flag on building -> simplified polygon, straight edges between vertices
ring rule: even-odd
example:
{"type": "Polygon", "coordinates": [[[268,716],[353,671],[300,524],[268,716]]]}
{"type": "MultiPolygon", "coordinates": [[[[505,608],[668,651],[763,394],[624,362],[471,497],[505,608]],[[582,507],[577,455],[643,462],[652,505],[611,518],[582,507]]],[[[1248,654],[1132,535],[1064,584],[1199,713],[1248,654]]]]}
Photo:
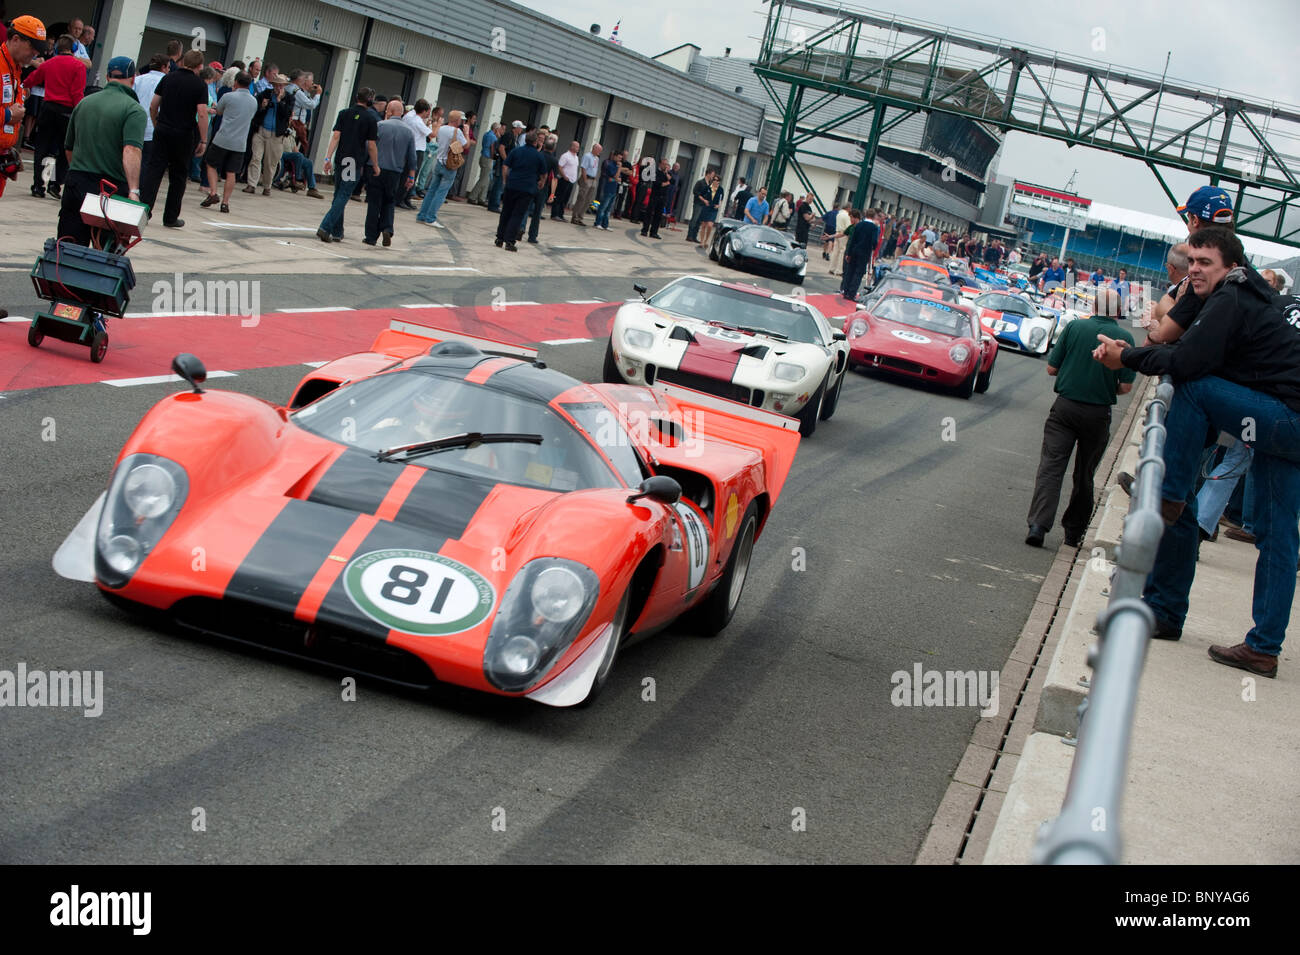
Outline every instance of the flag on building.
{"type": "Polygon", "coordinates": [[[622,46],[622,42],[619,36],[619,30],[621,23],[621,18],[615,25],[609,38],[610,43],[611,42],[622,46]]]}

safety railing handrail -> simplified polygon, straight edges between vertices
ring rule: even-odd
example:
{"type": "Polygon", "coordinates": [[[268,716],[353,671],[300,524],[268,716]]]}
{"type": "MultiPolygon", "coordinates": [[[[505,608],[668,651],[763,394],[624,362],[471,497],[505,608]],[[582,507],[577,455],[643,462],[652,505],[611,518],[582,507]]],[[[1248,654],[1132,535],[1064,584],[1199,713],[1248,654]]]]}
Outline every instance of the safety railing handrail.
{"type": "Polygon", "coordinates": [[[1146,408],[1140,459],[1110,585],[1110,601],[1097,620],[1098,644],[1090,649],[1088,661],[1093,670],[1090,692],[1082,704],[1073,765],[1060,815],[1041,830],[1033,853],[1038,864],[1118,864],[1121,856],[1120,813],[1139,684],[1148,644],[1155,625],[1153,613],[1140,598],[1164,530],[1160,503],[1164,473],[1165,424],[1174,389],[1169,376],[1163,376],[1146,408]]]}

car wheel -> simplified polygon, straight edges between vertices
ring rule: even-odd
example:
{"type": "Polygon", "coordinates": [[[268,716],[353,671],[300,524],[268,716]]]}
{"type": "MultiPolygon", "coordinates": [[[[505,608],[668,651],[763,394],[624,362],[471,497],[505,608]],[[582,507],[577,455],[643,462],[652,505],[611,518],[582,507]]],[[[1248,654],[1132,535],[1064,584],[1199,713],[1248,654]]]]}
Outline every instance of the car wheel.
{"type": "Polygon", "coordinates": [[[722,239],[719,255],[719,263],[727,267],[735,268],[736,264],[733,256],[730,238],[729,237],[722,239]]]}
{"type": "Polygon", "coordinates": [[[802,437],[810,437],[815,432],[823,404],[827,384],[823,382],[801,411],[797,415],[800,425],[799,430],[802,437]]]}
{"type": "Polygon", "coordinates": [[[98,363],[102,362],[108,349],[108,336],[105,332],[99,331],[93,335],[90,351],[90,358],[93,363],[98,363]]]}
{"type": "Polygon", "coordinates": [[[711,243],[710,244],[708,256],[710,260],[717,262],[719,259],[719,236],[715,235],[711,243]]]}
{"type": "Polygon", "coordinates": [[[38,331],[34,324],[28,327],[27,336],[27,342],[32,347],[39,347],[43,340],[44,334],[38,331]]]}
{"type": "Polygon", "coordinates": [[[996,363],[996,355],[995,355],[987,370],[979,373],[976,380],[975,391],[981,394],[987,392],[989,387],[993,370],[996,363]]]}
{"type": "Polygon", "coordinates": [[[732,554],[717,586],[701,606],[698,612],[698,623],[702,635],[710,637],[715,636],[723,630],[730,621],[738,605],[748,573],[757,526],[757,509],[755,503],[751,502],[742,517],[732,554]]]}
{"type": "Polygon", "coordinates": [[[979,373],[977,366],[966,379],[954,389],[955,394],[963,399],[968,399],[974,394],[977,384],[977,380],[979,373]]]}
{"type": "Polygon", "coordinates": [[[589,706],[600,694],[607,682],[626,631],[630,592],[624,593],[613,622],[613,631],[587,696],[576,705],[581,708],[589,706]]]}
{"type": "Polygon", "coordinates": [[[803,285],[805,277],[805,275],[796,274],[791,276],[791,282],[795,285],[803,285]]]}
{"type": "Polygon", "coordinates": [[[841,373],[835,382],[834,386],[826,396],[821,410],[818,418],[823,421],[828,420],[832,417],[836,409],[844,381],[845,375],[847,374],[847,370],[841,373]]]}
{"type": "Polygon", "coordinates": [[[621,384],[625,383],[612,348],[612,339],[607,345],[603,366],[603,379],[604,383],[621,384]]]}

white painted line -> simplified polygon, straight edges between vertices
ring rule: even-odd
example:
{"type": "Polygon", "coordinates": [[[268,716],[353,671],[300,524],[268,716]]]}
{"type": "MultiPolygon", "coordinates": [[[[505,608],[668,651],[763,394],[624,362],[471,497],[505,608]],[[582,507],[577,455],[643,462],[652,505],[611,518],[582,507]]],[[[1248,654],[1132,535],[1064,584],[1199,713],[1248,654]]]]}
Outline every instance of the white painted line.
{"type": "MultiPolygon", "coordinates": [[[[131,378],[104,380],[100,383],[116,387],[124,387],[172,382],[180,383],[185,381],[173,373],[166,375],[150,376],[131,378]]],[[[237,377],[235,373],[224,371],[211,371],[207,373],[207,379],[237,377]]]]}
{"type": "Polygon", "coordinates": [[[30,323],[32,318],[21,316],[9,316],[0,320],[0,322],[11,323],[30,323]]]}
{"type": "Polygon", "coordinates": [[[435,272],[458,271],[481,272],[478,269],[470,267],[448,266],[422,266],[400,265],[381,265],[380,268],[402,270],[425,271],[435,272]]]}
{"type": "Polygon", "coordinates": [[[215,316],[219,313],[203,310],[181,310],[183,311],[133,312],[124,313],[123,318],[172,317],[205,316],[215,316]]]}
{"type": "Polygon", "coordinates": [[[408,309],[439,308],[452,308],[457,307],[452,303],[408,303],[400,305],[400,307],[408,309]]]}
{"type": "Polygon", "coordinates": [[[569,300],[566,304],[607,304],[602,300],[569,300]]]}
{"type": "Polygon", "coordinates": [[[317,368],[321,367],[329,362],[327,361],[315,361],[311,362],[304,362],[303,364],[308,367],[317,368]]]}
{"type": "Polygon", "coordinates": [[[503,306],[523,305],[528,306],[534,306],[542,304],[534,301],[519,300],[521,301],[505,302],[497,303],[503,306]]]}
{"type": "Polygon", "coordinates": [[[308,227],[273,226],[267,225],[235,223],[216,221],[204,220],[204,224],[226,229],[244,229],[286,232],[306,232],[313,233],[318,230],[308,227]]]}
{"type": "Polygon", "coordinates": [[[593,339],[588,338],[570,338],[566,339],[546,340],[541,343],[543,344],[548,345],[562,345],[591,342],[593,339]]]}
{"type": "Polygon", "coordinates": [[[285,240],[276,240],[276,244],[307,250],[337,258],[347,260],[351,258],[350,256],[322,249],[317,245],[305,245],[285,240]]]}
{"type": "Polygon", "coordinates": [[[318,307],[304,307],[282,308],[276,310],[271,314],[307,313],[318,312],[332,312],[354,310],[352,307],[344,306],[320,306],[318,307]]]}

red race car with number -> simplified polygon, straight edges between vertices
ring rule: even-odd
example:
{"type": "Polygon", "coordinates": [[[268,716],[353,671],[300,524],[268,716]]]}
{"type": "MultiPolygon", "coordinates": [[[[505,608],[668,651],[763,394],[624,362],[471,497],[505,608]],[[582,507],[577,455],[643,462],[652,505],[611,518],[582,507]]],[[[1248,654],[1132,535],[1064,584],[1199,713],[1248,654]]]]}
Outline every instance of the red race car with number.
{"type": "Polygon", "coordinates": [[[745,584],[753,546],[784,484],[800,439],[795,420],[672,386],[587,385],[546,367],[528,350],[395,320],[368,351],[325,364],[305,377],[285,408],[239,393],[201,390],[205,374],[195,356],[178,356],[172,367],[194,387],[158,402],[128,438],[102,495],[54,557],[62,575],[93,581],[114,604],[146,611],[188,630],[226,637],[411,686],[448,683],[565,707],[592,699],[605,682],[621,645],[691,614],[691,628],[713,636],[731,621],[745,584]]]}
{"type": "Polygon", "coordinates": [[[970,307],[894,290],[872,300],[867,308],[861,308],[846,319],[851,367],[861,366],[928,381],[951,388],[963,398],[988,390],[997,353],[997,344],[992,336],[984,332],[970,307]]]}

